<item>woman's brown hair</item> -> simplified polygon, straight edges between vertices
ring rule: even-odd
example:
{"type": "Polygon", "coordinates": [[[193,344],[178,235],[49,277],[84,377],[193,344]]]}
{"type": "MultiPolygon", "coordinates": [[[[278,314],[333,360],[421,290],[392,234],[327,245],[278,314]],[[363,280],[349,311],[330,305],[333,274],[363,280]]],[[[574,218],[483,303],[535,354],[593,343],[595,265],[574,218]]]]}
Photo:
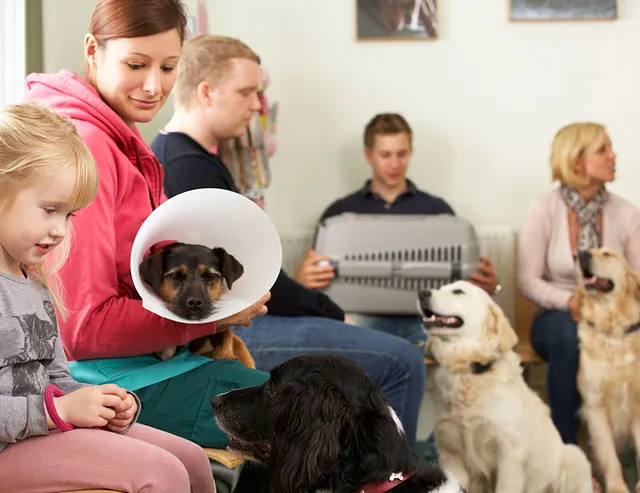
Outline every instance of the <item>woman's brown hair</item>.
{"type": "Polygon", "coordinates": [[[185,9],[180,0],[97,0],[93,10],[89,25],[89,33],[94,35],[100,46],[111,39],[141,37],[159,34],[174,29],[178,30],[181,40],[185,40],[187,24],[185,9]]]}

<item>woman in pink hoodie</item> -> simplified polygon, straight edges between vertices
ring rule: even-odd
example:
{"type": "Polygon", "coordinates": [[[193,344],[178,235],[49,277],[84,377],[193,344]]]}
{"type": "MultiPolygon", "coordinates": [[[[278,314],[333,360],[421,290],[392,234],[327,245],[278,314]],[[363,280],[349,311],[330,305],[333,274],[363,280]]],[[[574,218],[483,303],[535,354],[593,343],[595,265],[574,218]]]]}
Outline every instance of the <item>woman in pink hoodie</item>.
{"type": "MultiPolygon", "coordinates": [[[[64,69],[56,74],[32,74],[27,77],[26,99],[35,100],[71,118],[96,160],[100,176],[99,192],[93,203],[73,218],[74,240],[68,261],[61,273],[70,313],[60,328],[72,375],[78,380],[92,384],[115,383],[138,394],[143,404],[139,422],[167,431],[207,447],[223,448],[229,439],[216,425],[211,404],[212,397],[233,388],[264,383],[269,374],[247,368],[235,361],[217,361],[192,355],[183,349],[171,359],[161,362],[151,353],[215,332],[216,324],[185,325],[162,318],[144,309],[133,284],[129,267],[130,254],[136,233],[147,216],[166,199],[163,190],[163,169],[137,129],[135,124],[150,121],[164,104],[173,86],[186,26],[184,11],[179,0],[97,0],[85,41],[86,78],[64,69]]],[[[267,294],[259,303],[234,316],[217,322],[217,327],[251,324],[252,316],[266,314],[267,294]]]]}

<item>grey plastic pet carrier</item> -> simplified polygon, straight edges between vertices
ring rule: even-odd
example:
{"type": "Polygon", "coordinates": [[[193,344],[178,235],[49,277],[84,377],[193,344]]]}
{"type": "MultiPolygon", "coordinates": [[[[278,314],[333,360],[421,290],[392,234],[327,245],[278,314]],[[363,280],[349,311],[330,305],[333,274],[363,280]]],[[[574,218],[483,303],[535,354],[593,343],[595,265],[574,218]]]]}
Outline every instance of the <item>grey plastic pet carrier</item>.
{"type": "Polygon", "coordinates": [[[347,312],[367,314],[408,315],[417,315],[416,292],[424,288],[435,288],[458,279],[467,279],[475,269],[480,257],[478,240],[474,227],[467,220],[451,215],[406,215],[394,214],[378,215],[346,213],[326,219],[319,227],[315,241],[315,251],[320,255],[329,255],[336,270],[336,277],[324,291],[347,312]]]}

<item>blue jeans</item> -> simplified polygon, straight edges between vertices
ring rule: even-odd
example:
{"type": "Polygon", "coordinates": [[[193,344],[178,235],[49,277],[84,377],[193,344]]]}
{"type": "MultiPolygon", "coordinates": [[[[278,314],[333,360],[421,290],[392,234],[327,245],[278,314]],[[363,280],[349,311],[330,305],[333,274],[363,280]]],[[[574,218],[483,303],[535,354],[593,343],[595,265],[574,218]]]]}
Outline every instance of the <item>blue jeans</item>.
{"type": "Polygon", "coordinates": [[[552,419],[562,438],[564,443],[577,444],[578,422],[578,413],[580,406],[580,398],[577,386],[577,376],[579,361],[579,350],[577,334],[577,325],[567,310],[550,310],[544,312],[535,319],[531,329],[531,344],[534,349],[548,364],[547,389],[552,419]]]}
{"type": "Polygon", "coordinates": [[[266,371],[290,358],[301,354],[318,353],[328,353],[341,355],[354,361],[362,367],[377,385],[402,422],[411,445],[415,445],[419,410],[424,393],[426,376],[425,367],[421,354],[407,341],[397,337],[367,328],[349,325],[333,319],[316,317],[287,317],[268,315],[253,319],[252,327],[237,327],[233,330],[241,337],[249,349],[256,363],[257,368],[266,371]]]}
{"type": "Polygon", "coordinates": [[[378,330],[409,340],[413,344],[425,342],[427,338],[420,319],[416,316],[386,316],[358,314],[348,314],[358,325],[378,330]]]}

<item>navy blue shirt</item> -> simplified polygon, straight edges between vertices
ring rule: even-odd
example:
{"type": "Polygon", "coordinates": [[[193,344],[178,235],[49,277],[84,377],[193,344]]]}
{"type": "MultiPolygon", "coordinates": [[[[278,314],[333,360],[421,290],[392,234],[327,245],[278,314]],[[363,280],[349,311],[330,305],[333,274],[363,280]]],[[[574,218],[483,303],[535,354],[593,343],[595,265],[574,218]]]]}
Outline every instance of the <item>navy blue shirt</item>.
{"type": "Polygon", "coordinates": [[[429,194],[418,189],[411,181],[407,179],[407,189],[397,197],[393,203],[388,203],[381,197],[370,189],[371,180],[368,180],[362,189],[338,200],[329,206],[322,215],[320,221],[345,213],[370,214],[422,214],[426,215],[445,214],[455,214],[449,204],[439,197],[429,194]]]}

